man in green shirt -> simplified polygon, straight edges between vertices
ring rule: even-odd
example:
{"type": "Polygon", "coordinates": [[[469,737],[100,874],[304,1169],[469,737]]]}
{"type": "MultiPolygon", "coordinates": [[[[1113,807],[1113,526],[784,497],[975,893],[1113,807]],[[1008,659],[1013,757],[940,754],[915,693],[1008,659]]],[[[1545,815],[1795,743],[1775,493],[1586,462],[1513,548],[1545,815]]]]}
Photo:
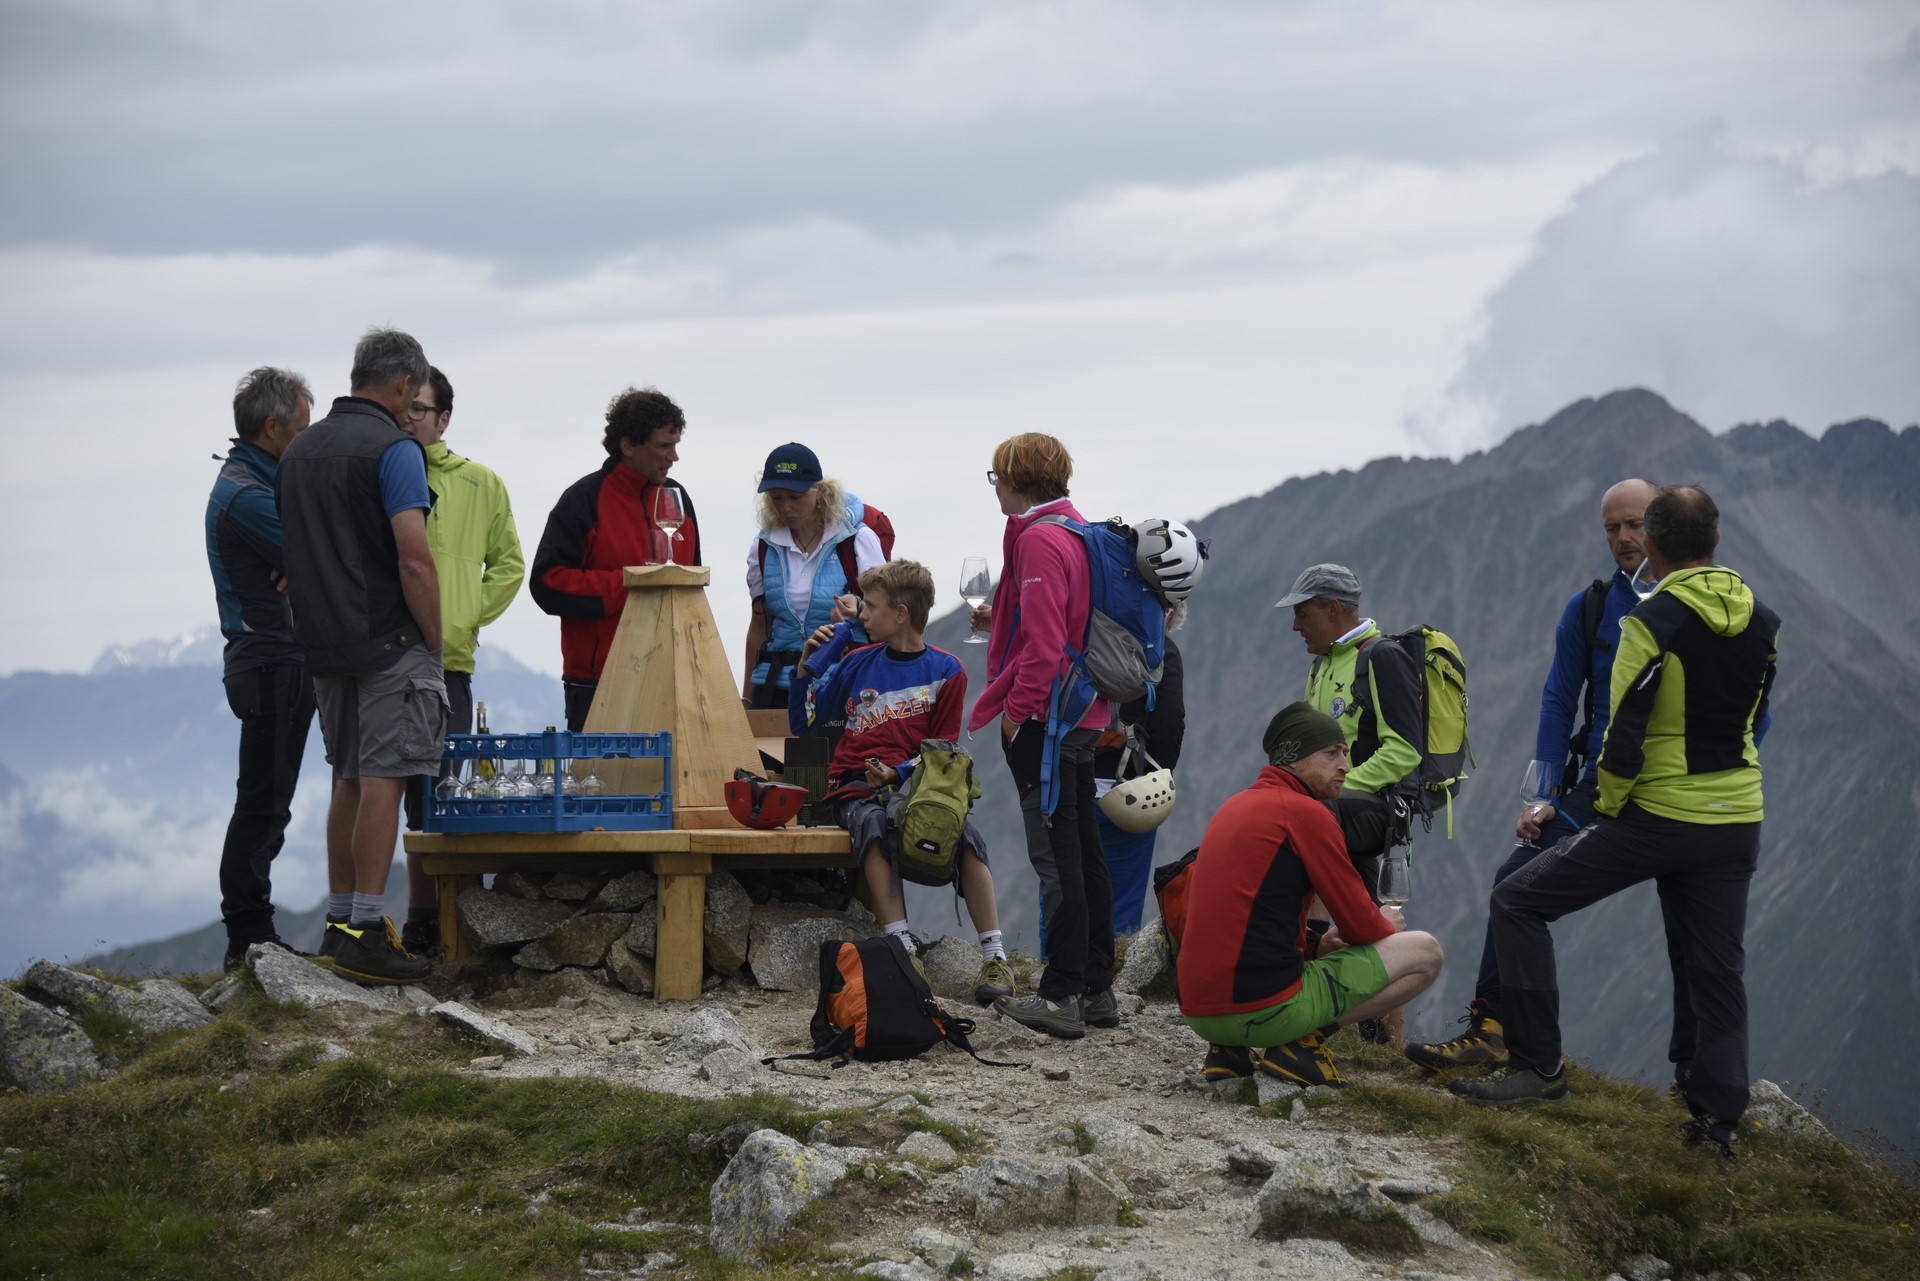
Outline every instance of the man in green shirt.
{"type": "MultiPolygon", "coordinates": [[[[440,578],[446,691],[449,707],[448,733],[472,733],[474,702],[472,683],[478,631],[501,616],[514,599],[524,578],[524,563],[506,487],[492,470],[451,451],[444,441],[453,409],[453,388],[442,370],[430,368],[429,382],[417,390],[401,427],[423,446],[433,505],[427,519],[428,540],[440,578]]],[[[436,882],[419,868],[417,858],[408,854],[409,906],[402,943],[415,954],[427,955],[439,946],[436,882]]],[[[420,829],[426,794],[438,781],[430,775],[415,778],[406,795],[408,828],[420,829]]]]}

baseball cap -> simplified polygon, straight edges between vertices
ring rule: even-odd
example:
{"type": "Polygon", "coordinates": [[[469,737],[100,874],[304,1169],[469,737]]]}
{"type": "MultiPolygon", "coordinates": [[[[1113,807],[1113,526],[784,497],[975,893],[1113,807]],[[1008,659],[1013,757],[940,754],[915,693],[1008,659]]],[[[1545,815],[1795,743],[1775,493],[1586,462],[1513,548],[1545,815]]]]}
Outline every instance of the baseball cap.
{"type": "Polygon", "coordinates": [[[1295,581],[1291,591],[1276,603],[1276,608],[1287,608],[1316,599],[1333,598],[1357,606],[1362,591],[1360,582],[1351,570],[1343,565],[1325,563],[1312,566],[1302,571],[1295,581]]]}
{"type": "Polygon", "coordinates": [[[798,443],[787,443],[769,453],[758,491],[762,493],[777,489],[804,493],[822,480],[823,474],[817,456],[807,447],[798,443]]]}

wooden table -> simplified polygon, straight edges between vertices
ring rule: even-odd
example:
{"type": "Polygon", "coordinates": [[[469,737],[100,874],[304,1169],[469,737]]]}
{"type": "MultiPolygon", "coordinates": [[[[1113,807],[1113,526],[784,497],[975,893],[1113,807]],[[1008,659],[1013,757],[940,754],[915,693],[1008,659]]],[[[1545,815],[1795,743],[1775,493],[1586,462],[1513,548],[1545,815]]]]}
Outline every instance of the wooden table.
{"type": "MultiPolygon", "coordinates": [[[[697,999],[701,993],[705,877],[716,867],[851,867],[853,862],[848,834],[837,827],[746,830],[726,811],[723,790],[737,767],[763,772],[760,751],[784,732],[777,713],[757,713],[751,723],[706,599],[709,568],[651,564],[623,570],[628,596],[584,730],[591,733],[672,733],[672,830],[557,833],[409,833],[404,846],[438,882],[442,942],[451,958],[462,952],[456,895],[483,874],[510,871],[622,872],[645,868],[659,877],[655,997],[659,999],[697,999]]],[[[596,770],[610,793],[653,793],[661,790],[661,762],[655,758],[597,761],[596,770]]]]}

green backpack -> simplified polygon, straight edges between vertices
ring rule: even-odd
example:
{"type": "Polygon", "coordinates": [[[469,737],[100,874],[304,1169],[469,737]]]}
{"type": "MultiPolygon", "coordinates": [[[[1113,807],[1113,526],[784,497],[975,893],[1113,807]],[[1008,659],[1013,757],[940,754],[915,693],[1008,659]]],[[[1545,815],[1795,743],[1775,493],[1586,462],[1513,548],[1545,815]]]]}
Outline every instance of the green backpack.
{"type": "Polygon", "coordinates": [[[930,739],[921,742],[919,762],[905,783],[886,799],[889,843],[900,878],[922,885],[942,886],[955,882],[960,848],[968,815],[981,790],[970,756],[952,740],[930,739]]]}
{"type": "Polygon", "coordinates": [[[1396,644],[1412,659],[1424,675],[1420,710],[1425,733],[1420,764],[1408,778],[1418,789],[1411,799],[1415,808],[1429,828],[1434,810],[1444,807],[1447,812],[1447,835],[1452,839],[1452,798],[1457,794],[1473,762],[1467,730],[1466,668],[1458,645],[1446,634],[1425,624],[1401,633],[1380,635],[1365,642],[1356,658],[1354,698],[1371,709],[1372,705],[1366,650],[1381,642],[1396,644]]]}

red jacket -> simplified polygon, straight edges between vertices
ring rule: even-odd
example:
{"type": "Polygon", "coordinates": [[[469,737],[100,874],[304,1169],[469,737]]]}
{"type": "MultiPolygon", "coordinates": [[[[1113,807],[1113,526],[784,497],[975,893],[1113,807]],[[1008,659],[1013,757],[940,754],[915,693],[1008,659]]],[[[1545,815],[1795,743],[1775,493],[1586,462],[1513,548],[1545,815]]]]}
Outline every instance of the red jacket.
{"type": "MultiPolygon", "coordinates": [[[[1003,537],[1003,564],[994,596],[987,670],[989,679],[968,720],[969,731],[976,731],[1003,712],[1014,722],[1047,721],[1052,682],[1070,666],[1065,647],[1069,637],[1077,648],[1086,634],[1091,604],[1090,572],[1084,542],[1079,536],[1056,525],[1034,525],[1041,516],[1060,515],[1085,523],[1068,499],[1062,498],[1008,519],[1003,537]]],[[[1111,721],[1108,701],[1097,698],[1079,723],[1081,728],[1104,729],[1111,721]]]]}
{"type": "MultiPolygon", "coordinates": [[[[564,676],[598,681],[627,598],[622,570],[648,562],[650,534],[663,548],[666,536],[655,528],[650,514],[654,485],[618,459],[610,459],[599,470],[574,483],[562,495],[549,516],[529,577],[529,592],[542,610],[560,618],[564,676]]],[[[680,492],[686,520],[673,539],[671,561],[687,565],[701,564],[699,533],[691,498],[676,480],[665,484],[680,492]]]]}
{"type": "Polygon", "coordinates": [[[1268,765],[1250,787],[1228,799],[1209,822],[1190,875],[1188,915],[1177,969],[1181,1011],[1193,1017],[1251,1012],[1286,1001],[1300,990],[1305,950],[1306,909],[1316,894],[1324,901],[1347,944],[1374,943],[1395,931],[1374,905],[1347,855],[1343,835],[1329,806],[1312,796],[1293,773],[1268,765]]]}

